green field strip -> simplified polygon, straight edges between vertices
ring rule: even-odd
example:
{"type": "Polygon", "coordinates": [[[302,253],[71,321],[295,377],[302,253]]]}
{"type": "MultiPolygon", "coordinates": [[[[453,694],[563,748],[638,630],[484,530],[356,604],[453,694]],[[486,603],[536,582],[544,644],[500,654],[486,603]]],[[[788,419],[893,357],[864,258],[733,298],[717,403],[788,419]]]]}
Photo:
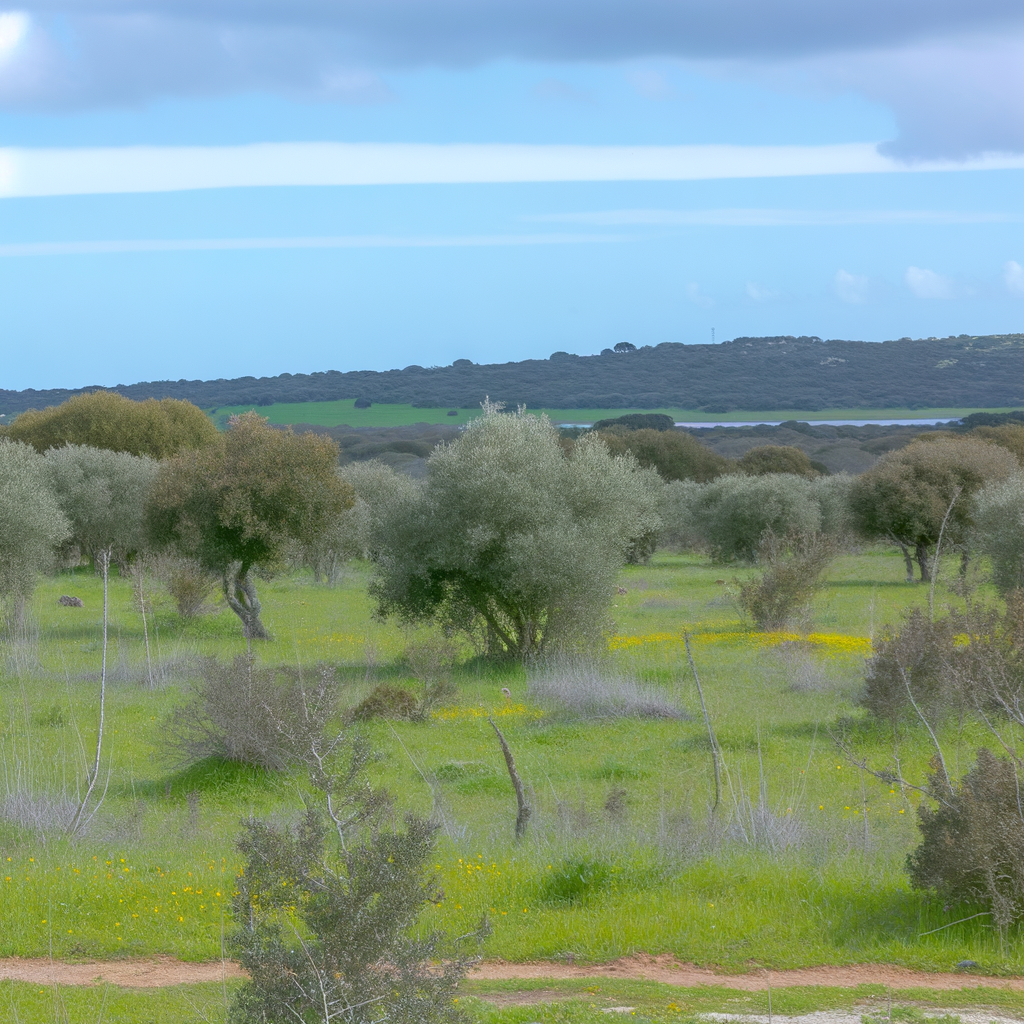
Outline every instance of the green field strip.
{"type": "MultiPolygon", "coordinates": [[[[304,423],[329,427],[344,425],[355,427],[394,427],[420,423],[462,425],[480,415],[480,407],[456,409],[456,415],[448,415],[448,408],[421,408],[406,404],[375,404],[366,409],[355,409],[354,398],[329,402],[277,403],[267,406],[243,405],[218,408],[212,412],[214,419],[222,423],[231,415],[253,410],[277,426],[304,423]]],[[[1009,412],[1010,408],[844,409],[804,410],[732,410],[724,414],[674,408],[643,409],[635,408],[612,409],[539,409],[530,411],[546,414],[554,423],[588,423],[633,413],[660,413],[670,415],[678,422],[715,423],[775,422],[789,420],[813,421],[822,420],[876,420],[961,418],[975,412],[1009,412]]]]}

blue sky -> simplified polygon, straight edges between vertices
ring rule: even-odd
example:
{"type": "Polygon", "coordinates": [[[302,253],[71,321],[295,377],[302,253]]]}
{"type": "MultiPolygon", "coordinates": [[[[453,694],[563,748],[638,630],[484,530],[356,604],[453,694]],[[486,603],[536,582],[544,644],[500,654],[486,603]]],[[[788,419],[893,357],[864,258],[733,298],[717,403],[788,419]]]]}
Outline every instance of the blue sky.
{"type": "Polygon", "coordinates": [[[0,14],[0,387],[45,387],[446,363],[464,356],[483,363],[601,349],[615,343],[705,342],[743,335],[802,334],[867,340],[1024,331],[1024,13],[1002,0],[867,0],[856,7],[799,0],[544,0],[352,0],[346,5],[307,0],[49,0],[0,14]]]}

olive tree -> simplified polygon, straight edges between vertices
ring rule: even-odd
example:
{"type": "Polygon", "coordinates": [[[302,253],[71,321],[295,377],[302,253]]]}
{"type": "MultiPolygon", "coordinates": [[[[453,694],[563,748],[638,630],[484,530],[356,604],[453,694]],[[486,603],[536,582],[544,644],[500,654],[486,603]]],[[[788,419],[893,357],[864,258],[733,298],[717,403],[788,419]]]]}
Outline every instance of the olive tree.
{"type": "Polygon", "coordinates": [[[48,450],[44,457],[49,482],[71,526],[70,540],[100,568],[113,557],[127,562],[145,546],[144,514],[147,497],[158,471],[158,464],[151,458],[82,445],[67,445],[48,450]]]}
{"type": "Polygon", "coordinates": [[[758,476],[732,475],[721,477],[688,494],[690,527],[701,539],[716,560],[725,561],[736,559],[755,562],[763,538],[769,532],[777,537],[814,535],[821,529],[821,509],[813,482],[804,477],[791,474],[770,474],[758,476]]]}
{"type": "Polygon", "coordinates": [[[9,603],[9,619],[16,628],[22,622],[25,602],[34,588],[36,576],[51,560],[55,546],[65,540],[69,533],[69,524],[49,485],[42,458],[29,446],[0,438],[0,598],[9,603]]]}
{"type": "Polygon", "coordinates": [[[900,547],[905,559],[908,581],[914,578],[912,555],[916,558],[922,582],[931,580],[929,552],[939,541],[940,535],[952,546],[964,546],[972,522],[973,496],[986,482],[1003,480],[1021,469],[1017,459],[1009,450],[976,438],[946,435],[931,440],[919,439],[904,448],[887,453],[869,470],[859,476],[850,491],[850,507],[857,530],[867,538],[888,540],[900,547]]]}
{"type": "Polygon", "coordinates": [[[633,454],[641,466],[653,468],[667,481],[692,480],[706,482],[728,472],[732,465],[731,461],[706,446],[685,430],[669,430],[647,429],[627,430],[620,427],[600,432],[603,440],[614,455],[633,454]]]}
{"type": "Polygon", "coordinates": [[[576,647],[597,641],[619,570],[632,540],[658,528],[659,480],[655,473],[641,468],[632,456],[613,457],[599,437],[587,434],[566,455],[549,420],[524,413],[506,414],[487,404],[484,413],[453,443],[437,448],[428,462],[426,478],[417,487],[391,491],[375,514],[370,545],[377,565],[371,589],[382,615],[398,614],[413,620],[437,619],[450,628],[482,628],[488,652],[525,660],[557,647],[576,647]]]}
{"type": "Polygon", "coordinates": [[[974,541],[981,552],[990,558],[994,582],[1004,596],[1017,589],[1024,589],[1024,475],[1016,474],[1003,481],[988,484],[977,493],[974,502],[974,541]]]}
{"type": "Polygon", "coordinates": [[[150,538],[155,545],[193,557],[221,578],[226,602],[241,621],[246,639],[268,638],[252,573],[257,566],[269,567],[278,560],[289,541],[303,543],[326,534],[333,523],[352,503],[352,490],[337,474],[337,443],[325,436],[270,428],[265,419],[252,412],[233,418],[226,433],[206,448],[184,452],[162,464],[148,503],[146,519],[150,538]]]}

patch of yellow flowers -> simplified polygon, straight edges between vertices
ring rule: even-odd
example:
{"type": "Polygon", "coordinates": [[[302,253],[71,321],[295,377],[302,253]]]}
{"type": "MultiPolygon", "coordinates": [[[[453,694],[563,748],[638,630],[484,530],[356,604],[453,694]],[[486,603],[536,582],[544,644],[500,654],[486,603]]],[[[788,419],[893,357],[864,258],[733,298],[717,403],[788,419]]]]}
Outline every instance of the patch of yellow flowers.
{"type": "MultiPolygon", "coordinates": [[[[802,634],[784,631],[757,632],[747,631],[712,632],[713,631],[691,633],[691,643],[695,646],[705,646],[723,644],[739,644],[764,649],[787,643],[808,644],[827,654],[848,654],[866,656],[871,655],[872,645],[870,638],[838,634],[817,633],[802,634]]],[[[632,650],[649,645],[669,643],[683,645],[684,633],[653,633],[639,636],[627,636],[617,635],[609,637],[608,644],[610,651],[632,650]]]]}

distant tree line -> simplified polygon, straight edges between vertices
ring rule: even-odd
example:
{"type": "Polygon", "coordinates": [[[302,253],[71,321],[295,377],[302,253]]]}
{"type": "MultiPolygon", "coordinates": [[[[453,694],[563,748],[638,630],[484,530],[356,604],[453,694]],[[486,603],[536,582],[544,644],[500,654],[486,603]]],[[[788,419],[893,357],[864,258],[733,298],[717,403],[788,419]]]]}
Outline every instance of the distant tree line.
{"type": "MultiPolygon", "coordinates": [[[[721,413],[739,409],[909,408],[1024,405],[1024,335],[960,337],[940,339],[906,339],[877,343],[800,337],[740,338],[718,345],[663,344],[637,347],[623,342],[595,357],[556,352],[550,358],[481,365],[462,358],[445,367],[410,366],[388,371],[329,371],[272,377],[138,383],[108,389],[135,400],[181,398],[204,408],[357,399],[364,408],[367,403],[409,404],[427,408],[475,408],[483,393],[514,408],[679,408],[721,413]]],[[[63,402],[74,395],[98,388],[0,391],[0,412],[7,416],[63,402]]]]}

